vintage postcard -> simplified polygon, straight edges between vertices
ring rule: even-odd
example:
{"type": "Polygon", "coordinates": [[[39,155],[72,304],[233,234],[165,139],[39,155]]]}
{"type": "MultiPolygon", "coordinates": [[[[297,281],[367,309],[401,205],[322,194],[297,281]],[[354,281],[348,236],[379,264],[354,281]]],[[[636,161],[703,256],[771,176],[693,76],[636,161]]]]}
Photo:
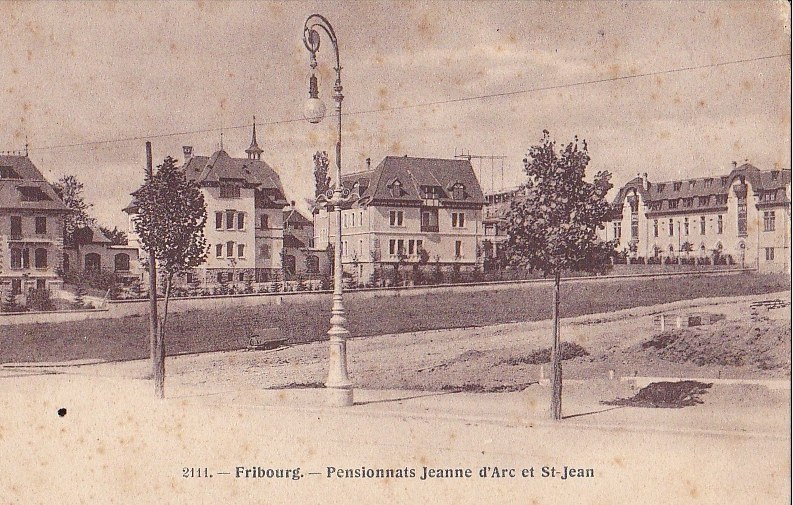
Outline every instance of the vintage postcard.
{"type": "Polygon", "coordinates": [[[478,503],[583,504],[790,503],[791,481],[791,6],[785,1],[357,1],[351,2],[175,1],[0,1],[0,381],[0,502],[9,504],[478,503]]]}

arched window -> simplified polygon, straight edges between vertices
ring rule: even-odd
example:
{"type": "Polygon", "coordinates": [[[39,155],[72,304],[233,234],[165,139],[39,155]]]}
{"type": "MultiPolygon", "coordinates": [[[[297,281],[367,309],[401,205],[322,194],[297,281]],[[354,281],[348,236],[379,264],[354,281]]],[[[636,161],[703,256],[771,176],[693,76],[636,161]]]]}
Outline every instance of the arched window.
{"type": "Polygon", "coordinates": [[[84,269],[87,271],[97,271],[101,270],[101,258],[99,254],[95,253],[89,253],[85,255],[84,262],[84,269]]]}
{"type": "Polygon", "coordinates": [[[130,258],[128,254],[124,253],[120,253],[115,255],[114,260],[115,271],[120,272],[126,272],[130,270],[130,258]]]}
{"type": "Polygon", "coordinates": [[[294,255],[284,255],[284,263],[283,268],[286,273],[294,275],[296,271],[296,259],[294,255]]]}
{"type": "Polygon", "coordinates": [[[306,257],[306,268],[308,273],[319,273],[319,258],[315,255],[310,255],[306,257]]]}
{"type": "Polygon", "coordinates": [[[46,249],[42,248],[37,248],[34,253],[34,260],[35,268],[39,269],[43,269],[47,268],[48,258],[48,253],[46,249]]]}

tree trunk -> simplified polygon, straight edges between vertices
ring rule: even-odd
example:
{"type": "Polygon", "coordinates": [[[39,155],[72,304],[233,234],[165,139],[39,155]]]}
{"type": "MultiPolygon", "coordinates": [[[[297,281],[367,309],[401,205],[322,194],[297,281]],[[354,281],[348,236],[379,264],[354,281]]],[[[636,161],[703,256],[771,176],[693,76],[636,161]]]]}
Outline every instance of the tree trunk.
{"type": "Polygon", "coordinates": [[[562,394],[562,374],[561,351],[559,325],[560,313],[559,315],[560,297],[560,273],[556,273],[554,278],[553,299],[553,342],[551,355],[552,365],[552,379],[551,416],[553,420],[561,420],[562,394]]]}
{"type": "Polygon", "coordinates": [[[168,312],[168,304],[171,291],[173,275],[169,274],[166,281],[166,285],[164,305],[163,316],[159,326],[159,331],[157,334],[157,340],[154,347],[155,356],[154,363],[154,371],[155,393],[158,398],[163,399],[164,395],[165,365],[165,329],[168,312]]]}

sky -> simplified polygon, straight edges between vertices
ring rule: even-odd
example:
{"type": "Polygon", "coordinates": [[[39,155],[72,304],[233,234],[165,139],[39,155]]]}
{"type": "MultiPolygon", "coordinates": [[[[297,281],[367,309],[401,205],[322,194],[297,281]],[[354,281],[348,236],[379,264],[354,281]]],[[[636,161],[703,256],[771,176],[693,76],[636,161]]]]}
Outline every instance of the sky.
{"type": "MultiPolygon", "coordinates": [[[[306,17],[316,12],[329,19],[338,37],[343,83],[343,172],[364,170],[366,157],[376,164],[388,155],[450,158],[462,152],[483,156],[505,156],[505,160],[471,160],[486,193],[523,182],[522,161],[529,147],[538,142],[546,128],[560,145],[581,137],[587,141],[591,158],[588,173],[609,170],[617,187],[641,172],[656,181],[728,173],[732,162],[747,160],[761,169],[790,168],[791,109],[790,8],[785,1],[541,2],[211,2],[2,2],[0,9],[5,28],[0,33],[0,150],[21,150],[28,141],[30,158],[50,181],[71,173],[83,182],[93,215],[103,224],[126,227],[123,209],[143,179],[146,140],[152,140],[155,164],[169,155],[182,160],[182,145],[193,145],[195,155],[211,155],[221,144],[230,155],[244,158],[254,114],[263,158],[279,173],[288,196],[302,208],[313,193],[312,154],[318,150],[333,152],[336,134],[334,117],[313,126],[301,119],[310,73],[308,53],[301,41],[306,17]],[[623,77],[678,69],[688,70],[631,78],[623,77]],[[485,96],[477,99],[430,105],[420,104],[485,96]],[[714,66],[734,60],[755,60],[714,66]]],[[[320,95],[331,112],[334,57],[330,41],[323,36],[318,54],[320,95]]]]}

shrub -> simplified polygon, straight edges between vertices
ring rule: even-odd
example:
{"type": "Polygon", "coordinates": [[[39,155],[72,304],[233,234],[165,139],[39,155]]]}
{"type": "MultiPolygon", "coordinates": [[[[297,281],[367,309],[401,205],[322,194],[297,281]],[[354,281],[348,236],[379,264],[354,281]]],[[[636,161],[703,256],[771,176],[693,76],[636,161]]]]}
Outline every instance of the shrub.
{"type": "MultiPolygon", "coordinates": [[[[545,364],[551,362],[551,348],[547,347],[532,352],[525,357],[510,358],[502,362],[510,365],[527,364],[545,364]]],[[[588,356],[589,352],[584,348],[575,342],[561,342],[561,360],[567,360],[580,357],[588,356]]]]}
{"type": "Polygon", "coordinates": [[[46,311],[55,310],[55,306],[51,298],[51,292],[47,289],[32,289],[29,293],[26,305],[28,310],[39,311],[46,311]]]}

